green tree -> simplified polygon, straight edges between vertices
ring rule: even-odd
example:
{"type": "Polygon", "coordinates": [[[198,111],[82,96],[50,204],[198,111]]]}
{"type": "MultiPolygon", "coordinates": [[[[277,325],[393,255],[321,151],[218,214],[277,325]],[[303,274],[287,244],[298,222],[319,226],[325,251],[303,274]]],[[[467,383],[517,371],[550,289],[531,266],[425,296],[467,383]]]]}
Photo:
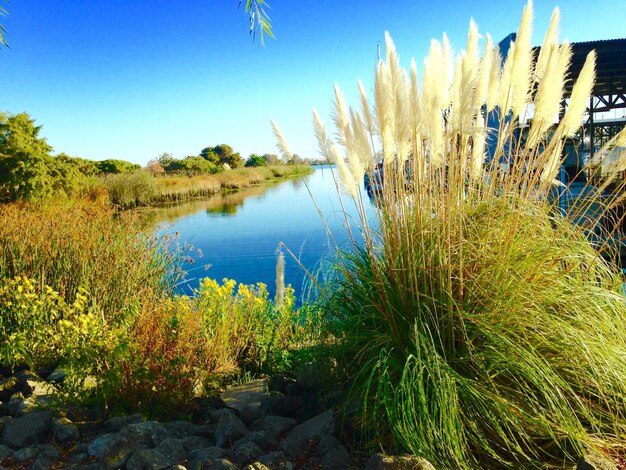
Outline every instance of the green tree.
{"type": "Polygon", "coordinates": [[[200,153],[200,157],[201,157],[215,165],[219,165],[219,156],[213,151],[213,147],[205,147],[200,153]]]}
{"type": "Polygon", "coordinates": [[[52,147],[48,145],[45,138],[38,137],[42,126],[36,126],[34,120],[26,113],[11,115],[0,113],[0,200],[36,199],[50,195],[53,190],[52,177],[50,173],[54,163],[50,154],[52,147]]]}
{"type": "Polygon", "coordinates": [[[254,167],[267,166],[267,163],[265,159],[261,156],[255,154],[251,154],[248,158],[245,163],[244,167],[254,167]]]}
{"type": "Polygon", "coordinates": [[[262,156],[262,158],[266,161],[267,165],[276,165],[280,163],[280,158],[275,154],[267,154],[267,153],[262,156]]]}
{"type": "Polygon", "coordinates": [[[95,166],[99,175],[108,174],[131,173],[141,169],[141,166],[127,161],[115,159],[109,159],[101,161],[95,162],[95,166]]]}

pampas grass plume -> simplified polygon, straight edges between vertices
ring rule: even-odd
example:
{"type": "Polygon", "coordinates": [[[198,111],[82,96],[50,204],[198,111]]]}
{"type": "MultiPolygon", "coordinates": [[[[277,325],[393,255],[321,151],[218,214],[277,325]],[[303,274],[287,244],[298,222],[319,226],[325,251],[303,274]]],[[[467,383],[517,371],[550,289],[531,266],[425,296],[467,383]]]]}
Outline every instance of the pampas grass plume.
{"type": "Polygon", "coordinates": [[[277,141],[277,148],[285,161],[290,161],[293,159],[293,155],[288,146],[286,140],[277,124],[272,119],[271,121],[272,128],[277,141]]]}
{"type": "Polygon", "coordinates": [[[569,104],[567,111],[560,124],[564,136],[570,137],[573,136],[582,123],[582,118],[587,107],[587,103],[595,82],[595,74],[596,52],[592,50],[587,56],[584,64],[576,83],[573,88],[569,104]]]}

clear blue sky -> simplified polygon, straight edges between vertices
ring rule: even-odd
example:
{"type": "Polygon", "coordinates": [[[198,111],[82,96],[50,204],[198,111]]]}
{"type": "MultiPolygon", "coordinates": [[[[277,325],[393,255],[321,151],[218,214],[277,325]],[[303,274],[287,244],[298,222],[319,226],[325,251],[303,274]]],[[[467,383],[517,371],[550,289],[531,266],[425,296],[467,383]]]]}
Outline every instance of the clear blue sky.
{"type": "MultiPolygon", "coordinates": [[[[405,67],[413,56],[420,65],[432,38],[439,38],[446,31],[456,51],[464,48],[469,20],[473,17],[482,33],[489,32],[496,42],[516,30],[526,0],[431,0],[324,0],[306,1],[270,0],[270,15],[277,40],[268,39],[264,47],[249,38],[247,18],[236,0],[13,0],[6,6],[10,15],[1,19],[11,48],[0,51],[0,110],[16,113],[26,111],[43,127],[42,133],[56,151],[95,160],[118,158],[142,164],[162,153],[171,152],[176,158],[198,154],[202,148],[226,142],[246,157],[252,153],[275,153],[275,143],[269,122],[270,117],[278,121],[293,151],[303,156],[317,156],[310,111],[313,106],[330,122],[333,83],[341,85],[350,103],[356,105],[356,86],[359,78],[371,89],[378,41],[383,42],[385,30],[391,33],[405,67]]],[[[534,44],[541,43],[554,6],[562,7],[561,38],[576,41],[626,37],[626,0],[543,0],[535,0],[534,44]]]]}

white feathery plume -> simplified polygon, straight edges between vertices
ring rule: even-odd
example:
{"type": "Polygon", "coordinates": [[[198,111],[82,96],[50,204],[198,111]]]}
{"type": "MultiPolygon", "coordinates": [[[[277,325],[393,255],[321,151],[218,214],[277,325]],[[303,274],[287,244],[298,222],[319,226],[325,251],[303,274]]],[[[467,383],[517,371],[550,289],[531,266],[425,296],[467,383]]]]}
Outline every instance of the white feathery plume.
{"type": "Polygon", "coordinates": [[[421,133],[421,111],[420,94],[417,76],[417,68],[415,60],[411,59],[411,77],[410,100],[409,99],[410,107],[410,111],[409,113],[411,121],[411,127],[410,131],[413,137],[421,133]]]}
{"type": "Polygon", "coordinates": [[[315,109],[312,110],[314,126],[314,131],[320,152],[320,154],[330,161],[332,157],[331,153],[331,149],[330,140],[327,134],[324,123],[315,109]]]}
{"type": "Polygon", "coordinates": [[[546,151],[550,152],[548,156],[539,155],[537,161],[544,161],[546,162],[542,170],[541,176],[540,178],[542,183],[548,183],[558,185],[563,185],[556,178],[562,164],[563,139],[558,139],[555,146],[547,148],[546,151]]]}
{"type": "Polygon", "coordinates": [[[624,128],[603,147],[598,153],[603,156],[601,169],[603,174],[623,171],[626,170],[626,128],[624,128]]]}
{"type": "Polygon", "coordinates": [[[340,154],[334,142],[330,142],[330,158],[333,163],[335,163],[339,171],[340,179],[343,188],[352,198],[356,198],[358,194],[358,185],[353,174],[343,158],[340,154]]]}
{"type": "Polygon", "coordinates": [[[526,143],[532,148],[542,134],[550,128],[557,118],[559,111],[564,89],[565,77],[571,58],[571,46],[565,42],[562,46],[554,45],[549,47],[552,49],[546,62],[546,67],[536,95],[534,116],[530,134],[532,141],[526,143]]]}
{"type": "Polygon", "coordinates": [[[348,150],[348,163],[353,177],[357,182],[362,180],[365,172],[365,167],[370,164],[368,160],[369,155],[367,141],[367,135],[364,127],[359,115],[351,108],[350,110],[351,124],[351,141],[348,150]],[[363,137],[365,137],[365,149],[363,149],[363,137]]]}
{"type": "Polygon", "coordinates": [[[502,62],[502,58],[498,47],[496,45],[491,52],[491,66],[489,74],[489,82],[486,101],[487,112],[491,111],[497,106],[501,88],[502,68],[501,64],[502,62]]]}
{"type": "Polygon", "coordinates": [[[386,163],[392,163],[394,156],[394,144],[391,114],[393,112],[391,108],[391,91],[389,79],[389,74],[387,66],[381,61],[377,68],[375,78],[375,107],[380,136],[382,144],[383,158],[386,163]]]}
{"type": "Polygon", "coordinates": [[[509,51],[500,75],[499,95],[497,105],[500,109],[501,115],[506,115],[512,108],[513,103],[512,76],[513,71],[512,68],[514,59],[513,58],[516,45],[513,41],[510,45],[509,51]]]}
{"type": "Polygon", "coordinates": [[[451,108],[452,118],[451,122],[453,131],[460,131],[462,124],[461,119],[463,118],[462,111],[462,94],[463,66],[464,56],[457,56],[454,71],[454,76],[451,89],[451,108]]]}
{"type": "MultiPolygon", "coordinates": [[[[353,130],[353,134],[355,141],[355,148],[364,170],[367,169],[372,169],[375,163],[373,156],[373,152],[370,141],[368,131],[361,116],[355,111],[351,109],[351,126],[353,130]]],[[[361,175],[356,179],[361,180],[363,175],[361,175]]]]}
{"type": "Polygon", "coordinates": [[[479,72],[473,99],[473,107],[476,109],[480,109],[488,100],[489,80],[492,68],[493,50],[492,40],[490,35],[486,33],[486,42],[483,57],[479,64],[480,70],[479,72]]]}
{"type": "Polygon", "coordinates": [[[586,109],[589,97],[593,89],[595,78],[596,51],[591,51],[587,56],[584,65],[574,86],[572,92],[567,110],[559,126],[563,132],[563,136],[569,137],[573,136],[582,123],[582,119],[586,109]]]}
{"type": "Polygon", "coordinates": [[[273,130],[274,134],[277,140],[277,148],[281,154],[284,161],[290,161],[293,159],[293,155],[288,146],[286,140],[277,124],[271,119],[271,123],[273,130]]]}
{"type": "MultiPolygon", "coordinates": [[[[457,93],[460,106],[457,111],[458,119],[457,128],[465,134],[469,133],[473,127],[473,122],[477,111],[474,107],[474,95],[476,91],[479,69],[478,40],[478,30],[475,22],[471,19],[468,33],[467,50],[462,56],[462,61],[458,62],[456,66],[461,68],[461,72],[460,83],[453,85],[453,88],[458,87],[457,93]]],[[[457,73],[455,69],[455,83],[457,73]]]]}
{"type": "Polygon", "coordinates": [[[440,93],[442,98],[441,107],[442,111],[448,107],[450,102],[450,89],[453,72],[454,57],[451,45],[446,34],[444,32],[442,40],[442,74],[440,84],[441,89],[440,93]]]}
{"type": "Polygon", "coordinates": [[[522,18],[515,42],[515,50],[509,52],[513,54],[512,74],[511,79],[513,95],[512,109],[514,117],[520,115],[530,100],[530,89],[532,73],[533,57],[531,43],[531,36],[533,11],[532,0],[529,0],[523,12],[522,18]]]}
{"type": "Polygon", "coordinates": [[[368,102],[367,95],[366,91],[361,81],[359,79],[358,84],[361,106],[367,132],[371,135],[373,135],[375,130],[374,123],[370,107],[368,102]]]}
{"type": "Polygon", "coordinates": [[[335,83],[334,88],[335,95],[334,116],[334,121],[338,131],[339,142],[347,149],[350,144],[350,130],[348,118],[347,106],[345,100],[337,83],[335,83]]]}
{"type": "Polygon", "coordinates": [[[548,61],[552,48],[558,45],[558,35],[560,12],[558,7],[554,9],[551,20],[538,56],[535,68],[535,76],[537,81],[541,81],[548,65],[548,61]]]}

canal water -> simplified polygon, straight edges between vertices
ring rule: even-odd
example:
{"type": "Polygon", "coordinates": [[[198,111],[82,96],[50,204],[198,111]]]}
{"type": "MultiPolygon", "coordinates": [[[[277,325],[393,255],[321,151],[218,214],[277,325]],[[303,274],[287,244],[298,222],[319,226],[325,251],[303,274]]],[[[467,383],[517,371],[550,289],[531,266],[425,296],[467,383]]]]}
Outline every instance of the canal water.
{"type": "MultiPolygon", "coordinates": [[[[191,294],[201,279],[208,276],[221,282],[225,277],[246,284],[265,283],[272,298],[275,294],[275,278],[278,249],[281,242],[295,255],[295,259],[283,249],[285,256],[285,284],[289,284],[295,289],[298,300],[303,301],[309,293],[310,280],[302,266],[311,274],[322,278],[329,273],[328,265],[338,246],[347,246],[349,239],[345,216],[335,184],[336,172],[328,166],[317,167],[313,173],[303,178],[284,181],[271,186],[263,186],[202,201],[197,201],[158,210],[154,217],[166,224],[163,230],[178,234],[178,243],[192,245],[193,249],[186,251],[192,262],[186,262],[183,268],[187,273],[186,280],[177,287],[179,293],[191,294]]],[[[344,195],[343,200],[349,221],[357,218],[353,202],[344,195]]]]}

